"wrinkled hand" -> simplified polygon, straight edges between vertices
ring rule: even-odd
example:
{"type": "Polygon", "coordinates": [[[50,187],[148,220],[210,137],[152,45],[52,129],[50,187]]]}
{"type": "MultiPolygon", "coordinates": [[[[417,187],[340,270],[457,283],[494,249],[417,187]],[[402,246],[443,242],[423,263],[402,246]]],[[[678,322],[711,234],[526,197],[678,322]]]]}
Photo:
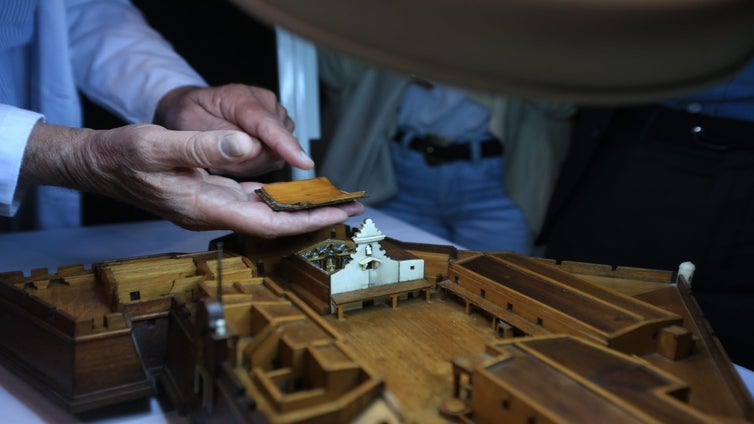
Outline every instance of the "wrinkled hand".
{"type": "Polygon", "coordinates": [[[67,128],[39,122],[35,127],[27,145],[21,175],[21,184],[42,184],[59,185],[104,194],[141,208],[193,230],[225,229],[261,237],[269,238],[311,231],[346,220],[349,215],[361,213],[364,207],[357,202],[296,212],[275,212],[259,199],[253,191],[262,185],[255,183],[239,183],[231,179],[206,173],[205,168],[231,167],[258,157],[264,147],[244,133],[232,130],[223,130],[202,132],[186,131],[171,131],[155,125],[132,125],[105,131],[67,128]]]}
{"type": "Polygon", "coordinates": [[[303,169],[311,169],[315,164],[303,151],[297,140],[292,135],[294,124],[286,110],[278,101],[274,93],[266,89],[238,84],[230,84],[225,86],[207,88],[189,87],[182,87],[175,89],[164,96],[159,105],[155,117],[155,122],[170,129],[181,130],[197,130],[204,131],[226,129],[240,130],[247,133],[253,141],[263,147],[256,156],[242,162],[228,165],[220,170],[238,176],[252,176],[281,168],[286,162],[293,166],[303,169]]]}

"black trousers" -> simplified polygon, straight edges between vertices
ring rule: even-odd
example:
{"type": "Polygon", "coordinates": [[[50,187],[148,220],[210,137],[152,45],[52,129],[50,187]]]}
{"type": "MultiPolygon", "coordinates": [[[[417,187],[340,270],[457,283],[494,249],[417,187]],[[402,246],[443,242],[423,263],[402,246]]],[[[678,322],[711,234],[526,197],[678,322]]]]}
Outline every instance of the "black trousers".
{"type": "Polygon", "coordinates": [[[653,107],[583,112],[576,121],[572,146],[550,206],[549,214],[539,241],[546,245],[545,255],[549,258],[673,270],[683,261],[693,261],[696,266],[692,292],[732,360],[748,368],[754,368],[754,213],[754,137],[749,138],[746,123],[736,122],[733,130],[726,130],[725,122],[712,122],[706,134],[715,138],[700,139],[693,131],[694,118],[659,108],[653,107]]]}

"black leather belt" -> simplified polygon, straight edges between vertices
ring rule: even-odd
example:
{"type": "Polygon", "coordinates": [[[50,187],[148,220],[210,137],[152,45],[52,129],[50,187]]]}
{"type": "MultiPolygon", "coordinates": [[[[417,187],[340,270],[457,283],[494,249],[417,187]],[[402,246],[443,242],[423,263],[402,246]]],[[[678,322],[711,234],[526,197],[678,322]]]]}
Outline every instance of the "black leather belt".
{"type": "Polygon", "coordinates": [[[693,113],[659,106],[619,109],[616,116],[617,124],[632,128],[643,133],[648,137],[659,142],[693,146],[700,148],[714,150],[754,150],[754,122],[693,113]]]}
{"type": "MultiPolygon", "coordinates": [[[[422,153],[428,165],[434,166],[456,161],[461,160],[471,160],[473,157],[472,152],[472,148],[469,143],[454,143],[446,139],[433,135],[428,135],[421,137],[414,137],[409,141],[408,146],[411,149],[422,153]]],[[[484,158],[504,155],[504,146],[497,138],[492,138],[479,142],[480,156],[484,158]]],[[[397,142],[402,142],[405,135],[400,131],[394,136],[393,140],[397,142]]]]}

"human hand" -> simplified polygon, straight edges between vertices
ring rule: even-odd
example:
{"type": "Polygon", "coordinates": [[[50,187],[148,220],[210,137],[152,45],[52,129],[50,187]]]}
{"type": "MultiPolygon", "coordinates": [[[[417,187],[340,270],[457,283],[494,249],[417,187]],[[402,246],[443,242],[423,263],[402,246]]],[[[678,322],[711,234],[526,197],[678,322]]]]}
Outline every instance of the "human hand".
{"type": "Polygon", "coordinates": [[[303,169],[311,169],[315,164],[303,150],[292,134],[294,124],[286,110],[278,101],[274,93],[266,89],[239,84],[229,84],[224,86],[207,88],[191,87],[181,87],[173,90],[163,97],[158,106],[154,122],[170,129],[207,131],[211,130],[230,129],[246,132],[254,142],[264,147],[259,154],[250,159],[221,168],[224,173],[240,176],[252,176],[281,168],[286,162],[293,166],[303,169]]]}
{"type": "Polygon", "coordinates": [[[21,174],[21,184],[59,185],[86,191],[97,192],[134,205],[191,230],[225,229],[260,237],[269,238],[312,231],[346,220],[348,216],[363,212],[363,206],[357,202],[296,212],[275,212],[259,199],[254,191],[262,185],[257,183],[240,183],[228,178],[209,174],[204,168],[233,166],[256,157],[263,148],[245,133],[232,130],[223,130],[202,132],[188,131],[171,131],[155,125],[132,125],[104,131],[62,127],[39,122],[35,127],[26,148],[21,174]]]}

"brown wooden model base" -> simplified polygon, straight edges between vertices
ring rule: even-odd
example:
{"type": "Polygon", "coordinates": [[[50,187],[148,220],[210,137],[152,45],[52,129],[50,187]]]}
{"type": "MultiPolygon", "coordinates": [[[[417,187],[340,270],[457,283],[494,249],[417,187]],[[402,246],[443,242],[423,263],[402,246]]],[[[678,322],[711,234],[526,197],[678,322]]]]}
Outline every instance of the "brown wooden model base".
{"type": "Polygon", "coordinates": [[[234,235],[221,240],[226,247],[221,264],[216,251],[120,259],[94,264],[92,270],[68,266],[54,273],[0,273],[0,315],[8,325],[0,326],[0,361],[75,413],[149,395],[157,391],[156,378],[180,411],[201,422],[277,422],[284,423],[379,422],[496,422],[501,419],[525,422],[599,421],[613,416],[618,422],[750,422],[754,416],[754,403],[695,303],[690,289],[671,272],[575,263],[560,264],[504,253],[459,252],[450,247],[402,243],[389,239],[398,257],[425,260],[424,279],[349,296],[333,294],[337,315],[314,294],[324,280],[308,279],[305,287],[286,275],[314,275],[313,271],[285,274],[286,255],[322,240],[343,238],[352,231],[341,226],[329,230],[283,240],[261,241],[234,235]],[[538,381],[545,374],[558,382],[557,396],[541,397],[538,381]],[[398,293],[423,291],[425,296],[402,299],[396,309],[398,293]],[[341,314],[347,303],[361,304],[368,299],[367,306],[341,314]]]}

